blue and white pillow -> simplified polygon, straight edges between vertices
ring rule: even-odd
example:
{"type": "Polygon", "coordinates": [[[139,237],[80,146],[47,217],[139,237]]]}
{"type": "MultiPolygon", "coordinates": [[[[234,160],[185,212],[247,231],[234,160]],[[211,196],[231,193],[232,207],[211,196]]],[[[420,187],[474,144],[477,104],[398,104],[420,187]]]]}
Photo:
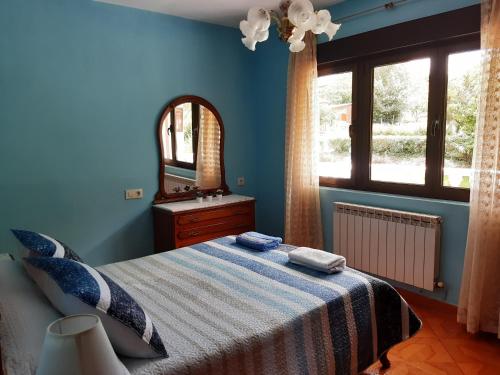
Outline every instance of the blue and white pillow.
{"type": "Polygon", "coordinates": [[[165,347],[157,331],[150,318],[136,301],[124,290],[111,279],[88,265],[64,258],[35,257],[24,258],[26,270],[56,308],[64,315],[83,314],[94,314],[99,316],[110,340],[117,353],[125,356],[139,358],[147,358],[168,357],[165,347]]]}
{"type": "Polygon", "coordinates": [[[48,236],[47,235],[30,231],[17,229],[10,229],[14,235],[23,245],[29,252],[30,256],[40,256],[58,258],[65,258],[75,260],[82,263],[84,261],[69,247],[60,241],[48,236]]]}

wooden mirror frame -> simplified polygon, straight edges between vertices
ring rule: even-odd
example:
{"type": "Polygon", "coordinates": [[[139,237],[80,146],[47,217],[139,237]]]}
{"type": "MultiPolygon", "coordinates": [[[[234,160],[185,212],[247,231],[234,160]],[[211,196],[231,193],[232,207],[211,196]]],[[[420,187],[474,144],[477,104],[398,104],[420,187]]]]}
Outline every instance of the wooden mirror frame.
{"type": "Polygon", "coordinates": [[[187,103],[191,103],[200,105],[211,111],[217,119],[220,129],[220,147],[219,151],[220,157],[220,163],[221,183],[219,187],[215,188],[198,190],[206,193],[210,193],[214,192],[218,189],[222,189],[224,195],[231,194],[227,185],[225,177],[224,154],[224,127],[222,119],[216,108],[208,101],[198,96],[190,95],[178,97],[170,102],[163,111],[157,126],[157,140],[160,153],[159,184],[159,188],[154,201],[155,204],[172,202],[194,199],[196,191],[192,190],[187,192],[171,193],[170,194],[165,191],[164,177],[167,164],[164,157],[164,148],[162,138],[162,126],[167,116],[179,105],[187,103]]]}

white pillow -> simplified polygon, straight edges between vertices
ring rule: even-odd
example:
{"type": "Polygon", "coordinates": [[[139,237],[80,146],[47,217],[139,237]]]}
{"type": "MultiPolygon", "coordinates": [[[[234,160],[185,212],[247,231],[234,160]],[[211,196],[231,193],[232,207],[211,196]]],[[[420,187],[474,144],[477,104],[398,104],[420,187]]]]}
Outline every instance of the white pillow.
{"type": "Polygon", "coordinates": [[[107,276],[102,274],[88,265],[64,258],[30,257],[23,259],[27,272],[40,288],[56,309],[65,315],[82,314],[95,314],[99,316],[110,340],[117,353],[128,357],[145,358],[168,357],[167,353],[160,337],[150,318],[136,301],[124,290],[107,276]]]}

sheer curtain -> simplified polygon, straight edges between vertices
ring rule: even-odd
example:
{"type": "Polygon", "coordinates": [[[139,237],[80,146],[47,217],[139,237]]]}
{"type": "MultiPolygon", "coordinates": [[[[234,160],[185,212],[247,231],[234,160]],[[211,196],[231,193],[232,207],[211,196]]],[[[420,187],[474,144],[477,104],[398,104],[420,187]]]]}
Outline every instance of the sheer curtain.
{"type": "Polygon", "coordinates": [[[482,0],[481,43],[484,56],[480,110],[476,135],[473,184],[471,191],[470,214],[468,237],[458,312],[458,321],[466,324],[469,332],[485,331],[496,333],[500,339],[500,175],[500,0],[482,0]]]}
{"type": "Polygon", "coordinates": [[[289,58],[288,77],[285,170],[285,243],[316,248],[323,248],[323,242],[319,194],[318,157],[318,145],[319,119],[315,95],[317,75],[316,50],[316,42],[313,34],[309,31],[304,38],[306,45],[304,50],[298,53],[291,53],[289,58]]]}
{"type": "Polygon", "coordinates": [[[196,185],[203,189],[219,188],[221,184],[220,157],[220,128],[217,120],[213,113],[207,108],[200,106],[200,120],[197,155],[196,170],[196,185]]]}

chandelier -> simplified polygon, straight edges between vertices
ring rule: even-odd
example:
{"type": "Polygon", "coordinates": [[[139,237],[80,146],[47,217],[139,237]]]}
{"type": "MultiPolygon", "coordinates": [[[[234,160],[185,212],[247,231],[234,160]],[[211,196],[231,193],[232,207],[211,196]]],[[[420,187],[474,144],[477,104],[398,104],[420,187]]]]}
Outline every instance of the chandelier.
{"type": "Polygon", "coordinates": [[[249,8],[247,19],[240,22],[240,29],[244,36],[242,39],[243,44],[250,50],[255,51],[257,42],[265,42],[268,38],[271,21],[275,21],[280,39],[290,44],[289,49],[292,52],[300,52],[305,48],[305,44],[303,40],[306,32],[310,31],[316,34],[326,33],[330,42],[341,25],[332,22],[330,12],[324,9],[316,12],[310,0],[282,0],[279,6],[279,11],[268,10],[258,7],[249,8]]]}

